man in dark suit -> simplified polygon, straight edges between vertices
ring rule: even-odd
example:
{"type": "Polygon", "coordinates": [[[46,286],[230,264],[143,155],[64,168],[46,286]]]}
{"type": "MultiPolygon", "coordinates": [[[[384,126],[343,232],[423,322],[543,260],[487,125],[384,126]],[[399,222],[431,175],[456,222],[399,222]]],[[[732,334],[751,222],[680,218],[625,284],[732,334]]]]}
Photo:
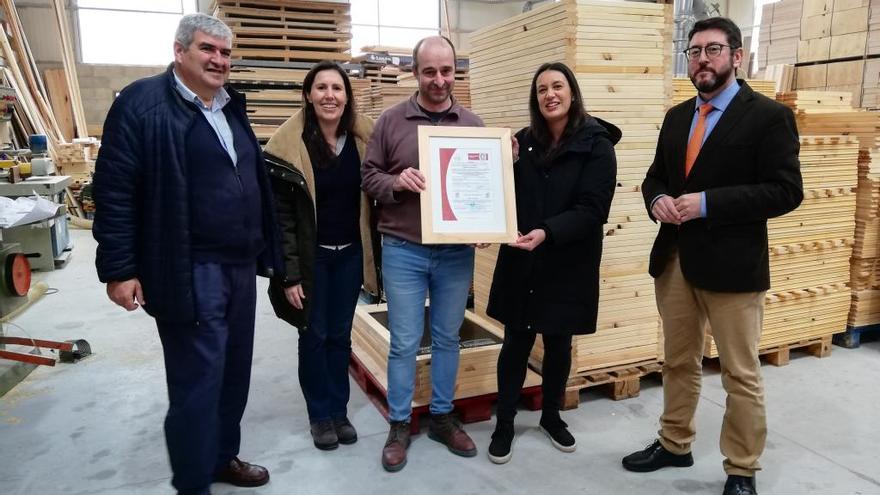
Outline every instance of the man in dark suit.
{"type": "Polygon", "coordinates": [[[661,128],[655,158],[641,187],[651,219],[663,222],[651,252],[649,272],[655,279],[656,299],[664,327],[665,361],[663,370],[664,406],[659,437],[651,446],[623,458],[623,466],[630,471],[647,472],[668,466],[685,467],[693,464],[691,446],[695,436],[694,416],[700,393],[701,367],[707,321],[719,350],[723,385],[728,395],[720,442],[727,479],[723,495],[755,495],[754,476],[766,439],[766,421],[758,349],[761,334],[765,293],[770,287],[767,220],[795,209],[804,197],[798,157],[799,142],[793,113],[784,106],[753,91],[745,82],[734,77],[743,57],[740,29],[728,18],[712,18],[696,22],[688,37],[688,73],[699,95],[669,110],[661,128]]]}
{"type": "Polygon", "coordinates": [[[207,494],[213,480],[250,488],[270,481],[267,469],[238,459],[241,436],[240,423],[247,401],[253,352],[257,273],[268,277],[281,265],[279,236],[275,221],[272,194],[258,142],[248,122],[243,96],[224,85],[229,72],[232,32],[222,21],[202,13],[183,16],[175,36],[174,61],[163,74],[133,82],[121,92],[108,113],[93,183],[96,214],[92,233],[98,242],[96,265],[100,281],[107,284],[107,294],[113,302],[131,312],[139,307],[155,318],[163,348],[169,399],[165,433],[173,476],[172,485],[182,494],[207,494]]]}

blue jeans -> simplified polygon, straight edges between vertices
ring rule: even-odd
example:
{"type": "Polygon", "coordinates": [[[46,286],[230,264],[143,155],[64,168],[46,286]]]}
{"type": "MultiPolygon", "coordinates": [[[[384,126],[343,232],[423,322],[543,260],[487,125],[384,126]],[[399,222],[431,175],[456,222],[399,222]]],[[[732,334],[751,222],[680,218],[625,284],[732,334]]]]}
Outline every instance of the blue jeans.
{"type": "Polygon", "coordinates": [[[362,260],[363,254],[360,244],[353,244],[340,250],[317,247],[314,272],[314,279],[308,328],[299,332],[299,379],[306,402],[310,422],[341,418],[346,416],[350,392],[348,373],[351,351],[351,329],[354,312],[363,278],[362,260]]]}
{"type": "Polygon", "coordinates": [[[185,323],[156,320],[163,349],[169,400],[169,407],[165,421],[165,434],[173,476],[172,484],[180,493],[207,493],[216,471],[226,466],[232,458],[238,455],[241,437],[240,422],[248,399],[253,350],[256,295],[256,265],[252,263],[239,265],[195,262],[192,271],[197,322],[185,323]]]}
{"type": "Polygon", "coordinates": [[[444,414],[451,411],[459,359],[459,331],[462,324],[474,267],[474,248],[467,245],[423,245],[384,235],[382,261],[384,286],[388,304],[389,331],[391,336],[388,363],[388,390],[389,420],[404,421],[410,419],[412,398],[414,392],[416,359],[424,329],[425,299],[430,294],[430,324],[432,344],[431,372],[432,392],[430,410],[431,414],[444,414]]]}

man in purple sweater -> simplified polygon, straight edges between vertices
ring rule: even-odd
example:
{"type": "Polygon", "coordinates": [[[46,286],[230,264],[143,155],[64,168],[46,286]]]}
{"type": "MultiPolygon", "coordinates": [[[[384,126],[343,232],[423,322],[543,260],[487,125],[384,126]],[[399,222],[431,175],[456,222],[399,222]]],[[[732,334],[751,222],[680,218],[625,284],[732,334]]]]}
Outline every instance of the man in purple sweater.
{"type": "Polygon", "coordinates": [[[423,332],[426,296],[430,294],[430,322],[432,346],[431,375],[432,385],[430,438],[444,444],[453,453],[467,457],[476,456],[476,446],[451,414],[459,357],[459,330],[462,323],[473,271],[474,247],[467,245],[421,245],[420,194],[425,188],[425,178],[419,170],[417,127],[421,125],[483,126],[481,119],[458,104],[452,96],[455,71],[455,50],[449,39],[437,36],[422,39],[413,50],[413,70],[420,88],[410,99],[386,110],[377,121],[362,168],[362,189],[379,203],[378,229],[382,234],[382,271],[388,306],[388,317],[391,343],[388,361],[388,395],[390,432],[382,453],[382,465],[387,471],[396,472],[405,466],[410,431],[411,403],[414,391],[416,358],[423,332]]]}

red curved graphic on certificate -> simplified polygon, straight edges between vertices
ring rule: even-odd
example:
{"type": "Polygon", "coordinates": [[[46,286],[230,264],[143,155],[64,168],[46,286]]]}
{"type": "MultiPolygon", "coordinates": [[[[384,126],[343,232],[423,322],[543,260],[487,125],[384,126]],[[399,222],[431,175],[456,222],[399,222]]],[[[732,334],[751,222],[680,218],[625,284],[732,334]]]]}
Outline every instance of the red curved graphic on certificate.
{"type": "Polygon", "coordinates": [[[447,193],[447,186],[446,182],[447,174],[451,159],[457,150],[454,148],[439,148],[440,160],[441,197],[442,213],[442,221],[455,221],[457,219],[452,209],[447,193]]]}

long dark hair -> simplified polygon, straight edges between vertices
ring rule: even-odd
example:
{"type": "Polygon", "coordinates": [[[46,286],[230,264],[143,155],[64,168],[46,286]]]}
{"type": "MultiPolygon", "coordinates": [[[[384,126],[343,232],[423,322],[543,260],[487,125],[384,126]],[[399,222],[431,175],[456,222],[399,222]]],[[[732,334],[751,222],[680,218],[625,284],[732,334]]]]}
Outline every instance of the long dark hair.
{"type": "Polygon", "coordinates": [[[347,101],[340,120],[336,130],[336,136],[340,137],[344,133],[348,133],[350,138],[355,138],[352,134],[355,120],[354,97],[350,81],[344,70],[338,65],[331,61],[321,61],[310,69],[303,81],[302,98],[304,109],[304,124],[302,138],[313,162],[313,166],[321,167],[330,165],[335,158],[334,150],[330,149],[322,134],[313,103],[309,102],[308,97],[318,73],[325,70],[336,70],[343,80],[347,101]]]}
{"type": "Polygon", "coordinates": [[[549,126],[540,111],[537,92],[537,78],[546,71],[557,71],[563,74],[571,90],[572,98],[568,114],[568,121],[558,144],[564,143],[584,122],[589,116],[583,104],[582,94],[575,76],[571,70],[562,62],[543,63],[536,71],[532,80],[529,97],[530,130],[535,139],[552,154],[551,148],[553,141],[549,126]]]}

